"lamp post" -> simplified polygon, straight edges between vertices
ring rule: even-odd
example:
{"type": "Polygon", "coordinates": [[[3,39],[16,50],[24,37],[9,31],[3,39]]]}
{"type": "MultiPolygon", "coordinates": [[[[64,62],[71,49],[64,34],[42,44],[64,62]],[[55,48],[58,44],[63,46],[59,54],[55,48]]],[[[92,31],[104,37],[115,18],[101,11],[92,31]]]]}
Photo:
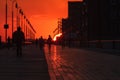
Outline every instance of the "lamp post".
{"type": "Polygon", "coordinates": [[[16,14],[16,18],[17,16],[16,21],[16,26],[19,27],[20,26],[19,23],[19,16],[18,12],[19,10],[17,2],[16,5],[16,11],[17,9],[16,14]]]}
{"type": "Polygon", "coordinates": [[[26,16],[24,14],[24,21],[23,19],[24,27],[24,32],[25,34],[25,30],[26,22],[26,16]]]}
{"type": "Polygon", "coordinates": [[[5,22],[4,26],[5,32],[5,39],[7,43],[7,30],[9,27],[9,25],[7,23],[7,12],[8,14],[7,9],[8,9],[7,6],[8,8],[7,4],[7,0],[6,0],[5,9],[5,14],[6,12],[5,17],[5,22]]]}
{"type": "Polygon", "coordinates": [[[12,2],[12,33],[13,35],[14,27],[14,4],[16,0],[11,0],[12,2]]]}
{"type": "Polygon", "coordinates": [[[23,13],[22,9],[19,10],[20,20],[20,25],[22,29],[23,27],[23,13]]]}
{"type": "Polygon", "coordinates": [[[22,9],[18,6],[17,2],[16,5],[17,13],[16,11],[17,19],[17,27],[21,27],[21,14],[23,14],[22,9]]]}

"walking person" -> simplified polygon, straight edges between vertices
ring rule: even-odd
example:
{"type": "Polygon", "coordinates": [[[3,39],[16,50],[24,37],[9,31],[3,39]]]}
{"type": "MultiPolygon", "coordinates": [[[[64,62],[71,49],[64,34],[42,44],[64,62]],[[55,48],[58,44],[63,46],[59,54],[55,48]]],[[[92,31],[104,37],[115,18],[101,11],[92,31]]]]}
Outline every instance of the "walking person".
{"type": "Polygon", "coordinates": [[[17,57],[21,57],[22,55],[22,44],[24,43],[25,39],[24,33],[22,32],[20,27],[17,27],[17,32],[16,30],[13,34],[13,43],[15,43],[17,48],[16,50],[17,54],[17,57]]]}
{"type": "Polygon", "coordinates": [[[49,52],[51,52],[51,48],[52,40],[51,36],[49,34],[47,41],[49,52]]]}
{"type": "Polygon", "coordinates": [[[37,38],[36,37],[35,44],[37,48],[38,46],[38,42],[39,42],[37,38]]]}
{"type": "Polygon", "coordinates": [[[42,51],[44,47],[44,40],[42,36],[39,38],[39,46],[42,51]]]}

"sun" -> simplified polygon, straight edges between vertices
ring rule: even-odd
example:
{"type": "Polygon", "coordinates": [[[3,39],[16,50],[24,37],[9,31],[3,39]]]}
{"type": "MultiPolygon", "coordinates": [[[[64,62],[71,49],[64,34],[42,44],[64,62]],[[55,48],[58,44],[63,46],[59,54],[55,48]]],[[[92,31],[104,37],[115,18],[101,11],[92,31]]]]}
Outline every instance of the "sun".
{"type": "Polygon", "coordinates": [[[60,33],[56,35],[55,36],[53,39],[53,41],[56,41],[58,36],[59,37],[63,34],[61,33],[60,33]]]}

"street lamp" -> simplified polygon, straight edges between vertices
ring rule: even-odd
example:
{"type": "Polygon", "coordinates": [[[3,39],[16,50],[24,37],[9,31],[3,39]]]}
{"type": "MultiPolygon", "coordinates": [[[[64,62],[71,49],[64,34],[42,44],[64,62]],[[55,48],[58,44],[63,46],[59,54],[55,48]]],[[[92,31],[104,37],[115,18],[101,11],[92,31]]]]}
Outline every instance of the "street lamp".
{"type": "Polygon", "coordinates": [[[11,0],[12,2],[12,33],[13,35],[14,27],[14,2],[15,4],[16,0],[11,0]]]}
{"type": "Polygon", "coordinates": [[[17,18],[16,21],[16,25],[17,27],[21,25],[19,25],[19,19],[18,12],[19,10],[17,2],[15,6],[16,6],[16,11],[17,9],[16,14],[17,18]]]}
{"type": "Polygon", "coordinates": [[[20,18],[20,25],[22,29],[23,27],[23,13],[22,9],[19,10],[20,18]]]}
{"type": "Polygon", "coordinates": [[[26,16],[24,14],[24,21],[23,19],[24,23],[24,32],[25,34],[25,30],[26,22],[26,16]]]}
{"type": "Polygon", "coordinates": [[[7,43],[7,30],[9,27],[8,23],[7,22],[7,14],[8,12],[7,11],[8,7],[7,9],[8,4],[7,6],[7,0],[6,0],[5,9],[5,14],[6,12],[5,19],[5,23],[7,24],[4,24],[5,34],[5,39],[7,43]]]}
{"type": "Polygon", "coordinates": [[[23,15],[23,11],[22,10],[18,5],[16,2],[17,14],[16,13],[17,17],[17,27],[22,27],[22,20],[21,20],[23,15]]]}

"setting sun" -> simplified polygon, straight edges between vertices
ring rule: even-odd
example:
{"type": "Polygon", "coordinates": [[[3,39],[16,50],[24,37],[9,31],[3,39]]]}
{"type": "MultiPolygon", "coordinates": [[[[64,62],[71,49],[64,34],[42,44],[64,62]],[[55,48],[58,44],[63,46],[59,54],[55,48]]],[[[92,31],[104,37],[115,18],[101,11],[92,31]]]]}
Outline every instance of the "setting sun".
{"type": "Polygon", "coordinates": [[[59,37],[63,34],[61,33],[60,33],[56,35],[55,36],[53,39],[53,41],[56,41],[58,36],[59,37]]]}

